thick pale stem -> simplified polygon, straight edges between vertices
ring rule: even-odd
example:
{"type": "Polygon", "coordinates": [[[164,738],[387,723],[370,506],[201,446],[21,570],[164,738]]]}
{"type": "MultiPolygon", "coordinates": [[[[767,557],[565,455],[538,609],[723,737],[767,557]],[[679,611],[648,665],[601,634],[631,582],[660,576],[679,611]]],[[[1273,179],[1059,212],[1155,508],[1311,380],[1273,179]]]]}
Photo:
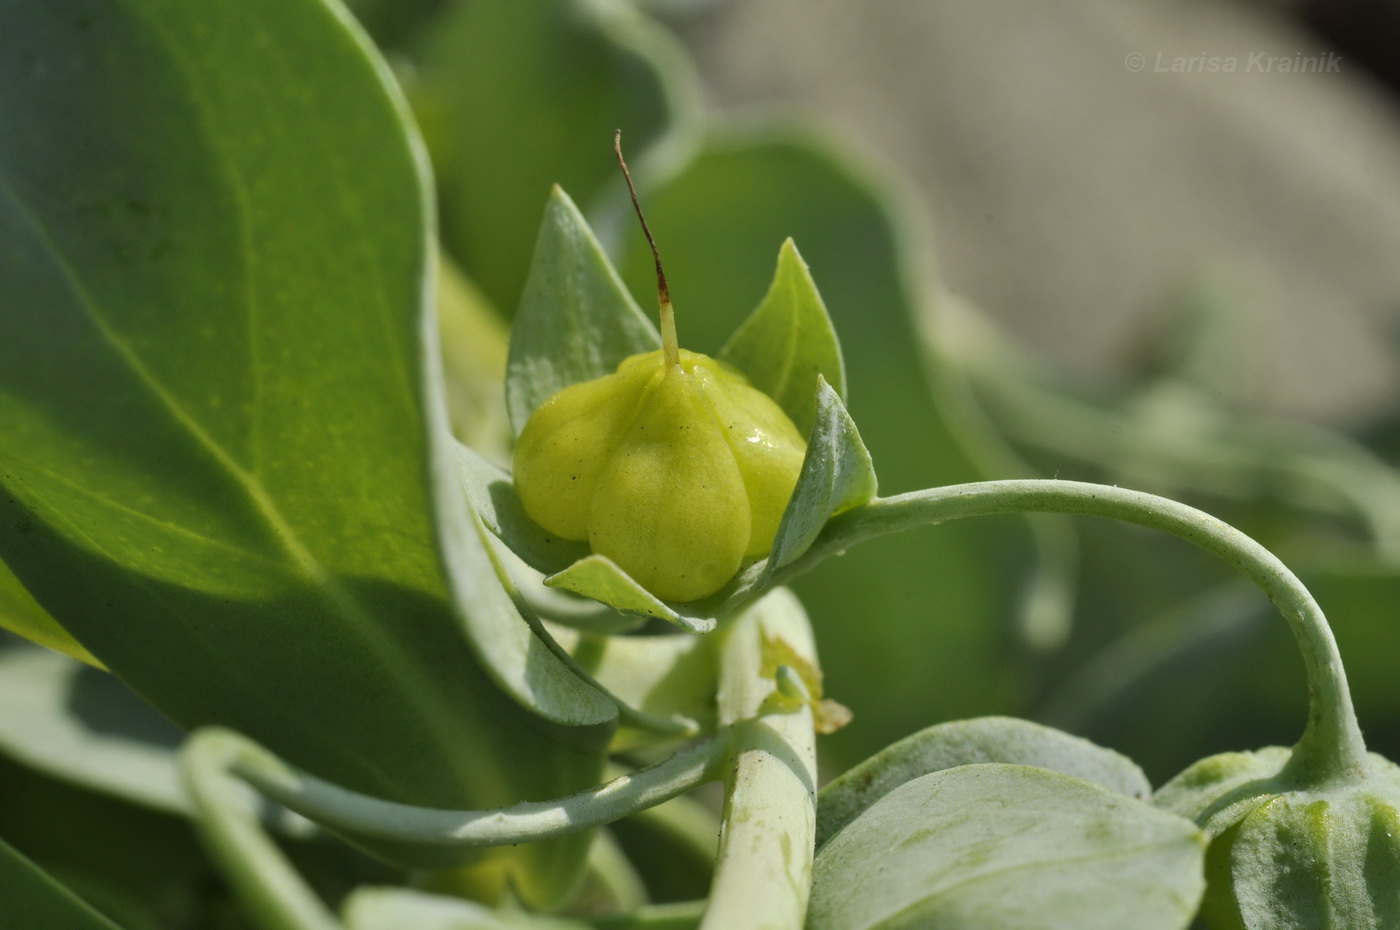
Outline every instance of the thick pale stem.
{"type": "Polygon", "coordinates": [[[597,827],[678,796],[720,777],[729,753],[725,740],[715,736],[656,764],[564,798],[542,802],[527,802],[496,810],[470,811],[441,810],[387,801],[356,793],[297,770],[248,739],[226,732],[223,738],[238,740],[237,753],[231,756],[232,771],[285,807],[332,828],[361,835],[407,843],[452,847],[494,846],[536,841],[570,834],[597,827]]]}
{"type": "Polygon", "coordinates": [[[259,823],[253,794],[229,770],[244,753],[248,741],[223,729],[196,732],[180,756],[186,784],[199,813],[198,826],[207,846],[260,927],[270,930],[344,930],[344,927],[303,881],[259,823]]]}
{"type": "Polygon", "coordinates": [[[808,552],[773,577],[777,583],[862,540],[918,526],[973,516],[1004,513],[1047,512],[1104,517],[1144,526],[1178,536],[1225,560],[1249,577],[1279,609],[1292,629],[1302,654],[1310,690],[1309,720],[1285,773],[1306,784],[1359,777],[1367,770],[1366,751],[1356,719],[1336,642],[1322,612],[1302,583],[1272,554],[1244,534],[1204,512],[1162,497],[1103,485],[1053,480],[1010,480],[950,486],[886,498],[834,518],[808,552]]]}
{"type": "Polygon", "coordinates": [[[738,927],[761,927],[770,930],[799,930],[804,924],[810,891],[815,838],[815,735],[811,706],[760,714],[774,692],[777,663],[795,655],[815,669],[815,651],[805,614],[791,593],[779,589],[734,620],[724,632],[719,699],[721,722],[732,726],[733,766],[727,777],[725,812],[715,875],[707,912],[699,930],[727,930],[738,927]]]}

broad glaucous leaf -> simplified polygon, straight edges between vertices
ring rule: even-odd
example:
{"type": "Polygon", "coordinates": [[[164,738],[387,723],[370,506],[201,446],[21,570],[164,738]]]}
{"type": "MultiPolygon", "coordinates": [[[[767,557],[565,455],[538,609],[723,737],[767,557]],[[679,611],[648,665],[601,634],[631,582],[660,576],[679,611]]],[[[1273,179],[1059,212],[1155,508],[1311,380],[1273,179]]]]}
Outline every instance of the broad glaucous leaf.
{"type": "Polygon", "coordinates": [[[897,742],[826,784],[819,797],[817,824],[818,847],[873,804],[900,785],[926,774],[969,764],[1004,763],[1038,767],[1081,778],[1143,802],[1151,797],[1151,787],[1142,771],[1128,758],[1078,737],[1036,723],[1015,718],[988,717],[935,725],[897,742]]]}
{"type": "Polygon", "coordinates": [[[1204,837],[1189,821],[1078,778],[1029,766],[977,763],[922,776],[891,791],[830,839],[817,855],[807,930],[860,930],[937,927],[941,930],[1123,930],[1180,930],[1190,923],[1203,890],[1204,837]]]}
{"type": "Polygon", "coordinates": [[[66,930],[120,930],[120,928],[74,895],[66,888],[4,841],[0,839],[0,926],[20,928],[62,927],[66,930]]]}
{"type": "Polygon", "coordinates": [[[438,179],[444,244],[496,307],[509,314],[517,308],[536,236],[538,211],[552,184],[561,185],[587,207],[605,186],[619,185],[616,168],[608,153],[612,130],[622,127],[640,180],[648,173],[646,153],[661,142],[680,142],[678,128],[694,122],[695,93],[685,54],[671,37],[623,5],[563,0],[476,0],[454,4],[403,48],[413,62],[407,91],[426,138],[438,179]]]}
{"type": "MultiPolygon", "coordinates": [[[[462,639],[449,591],[492,574],[453,477],[427,283],[433,240],[427,183],[389,73],[343,10],[315,0],[214,0],[197,7],[165,0],[75,1],[18,11],[0,44],[0,275],[0,429],[9,438],[1,451],[0,556],[52,617],[156,707],[186,728],[214,721],[245,731],[297,765],[363,792],[438,807],[479,808],[565,794],[597,779],[610,726],[564,730],[521,708],[494,685],[462,639]]],[[[543,901],[573,882],[587,836],[517,853],[550,861],[560,878],[523,891],[543,901]]]]}
{"type": "MultiPolygon", "coordinates": [[[[997,476],[979,466],[960,419],[957,394],[944,390],[920,353],[914,320],[920,296],[911,290],[904,239],[871,175],[852,168],[849,161],[807,134],[769,131],[762,134],[714,136],[688,167],[647,194],[648,221],[661,239],[679,329],[687,346],[700,352],[721,347],[773,281],[772,248],[791,236],[800,245],[841,339],[852,398],[850,413],[879,468],[884,494],[997,476]]],[[[1020,596],[1017,569],[1032,554],[1024,522],[1008,520],[969,521],[864,544],[795,582],[824,646],[828,687],[863,723],[832,735],[824,745],[833,765],[847,768],[930,719],[947,719],[1011,710],[1016,696],[1006,688],[1005,664],[1020,596]],[[859,617],[881,617],[879,624],[855,622],[859,617]]],[[[635,293],[649,293],[654,276],[651,254],[636,233],[618,265],[635,293]]]]}
{"type": "Polygon", "coordinates": [[[804,436],[808,434],[817,415],[817,380],[822,377],[843,400],[846,392],[845,372],[839,340],[809,270],[799,253],[791,237],[783,242],[773,280],[765,297],[722,347],[717,359],[741,370],[752,385],[776,400],[804,436]]]}
{"type": "Polygon", "coordinates": [[[616,273],[578,209],[558,185],[552,190],[540,228],[530,271],[511,332],[507,380],[507,405],[517,437],[536,408],[551,396],[568,386],[612,374],[626,357],[660,348],[660,337],[648,317],[644,315],[616,273]]]}

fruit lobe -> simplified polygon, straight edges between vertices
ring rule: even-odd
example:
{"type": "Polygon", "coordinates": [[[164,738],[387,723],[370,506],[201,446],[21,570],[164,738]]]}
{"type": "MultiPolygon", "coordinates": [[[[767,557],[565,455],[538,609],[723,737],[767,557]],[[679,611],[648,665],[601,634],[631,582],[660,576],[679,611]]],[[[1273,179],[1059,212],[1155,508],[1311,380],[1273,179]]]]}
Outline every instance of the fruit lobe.
{"type": "Polygon", "coordinates": [[[521,433],[514,456],[515,482],[526,512],[546,530],[564,539],[587,541],[594,553],[608,557],[657,597],[688,602],[714,593],[735,575],[745,559],[767,554],[801,468],[806,445],[785,412],[733,370],[706,356],[681,350],[678,364],[667,366],[661,350],[625,359],[614,374],[561,389],[536,410],[521,433]]]}

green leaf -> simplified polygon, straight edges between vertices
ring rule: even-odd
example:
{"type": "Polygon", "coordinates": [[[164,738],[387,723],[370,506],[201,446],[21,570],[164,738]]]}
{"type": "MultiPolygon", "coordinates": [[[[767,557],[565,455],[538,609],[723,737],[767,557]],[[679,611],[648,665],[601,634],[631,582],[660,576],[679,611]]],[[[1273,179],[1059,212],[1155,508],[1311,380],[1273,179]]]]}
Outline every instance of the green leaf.
{"type": "MultiPolygon", "coordinates": [[[[698,97],[685,53],[671,36],[623,5],[560,0],[475,0],[454,4],[405,49],[414,62],[407,90],[426,137],[438,178],[444,242],[451,253],[496,306],[509,313],[519,304],[536,232],[535,218],[553,183],[571,192],[587,208],[605,187],[621,189],[619,173],[611,151],[613,129],[622,127],[636,176],[643,182],[652,158],[674,148],[698,114],[698,97]]],[[[619,221],[632,222],[630,213],[617,212],[619,221]]]]}
{"type": "Polygon", "coordinates": [[[547,585],[594,599],[617,610],[640,614],[665,620],[689,632],[707,632],[715,628],[715,621],[711,616],[692,617],[686,616],[653,595],[609,559],[600,555],[590,555],[544,580],[547,585]]]}
{"type": "Polygon", "coordinates": [[[63,928],[67,930],[120,930],[117,926],[79,899],[45,872],[5,842],[0,839],[0,926],[19,928],[63,928]]]}
{"type": "MultiPolygon", "coordinates": [[[[431,207],[417,148],[388,70],[341,8],[312,0],[211,0],[196,7],[173,0],[78,1],[33,8],[0,39],[0,382],[0,557],[56,620],[151,703],[186,729],[215,721],[250,734],[299,766],[364,793],[435,807],[480,808],[569,793],[597,780],[609,727],[564,730],[519,707],[492,682],[463,640],[449,590],[475,530],[453,478],[431,309],[431,207]]],[[[583,840],[555,846],[517,851],[546,864],[521,883],[528,897],[545,902],[576,875],[583,840]]]]}
{"type": "Polygon", "coordinates": [[[923,775],[970,764],[1001,763],[1034,766],[1082,778],[1141,801],[1151,797],[1151,787],[1142,771],[1130,760],[1113,751],[1046,726],[1014,718],[988,717],[935,725],[894,744],[828,783],[820,793],[817,820],[817,843],[819,847],[892,790],[923,775]]]}
{"type": "Polygon", "coordinates": [[[806,264],[801,258],[791,238],[786,239],[780,250],[777,267],[767,295],[721,350],[719,359],[737,367],[754,386],[776,400],[805,436],[818,416],[817,382],[822,377],[843,400],[846,393],[845,369],[838,337],[806,264]]]}
{"type": "Polygon", "coordinates": [[[0,628],[7,629],[29,640],[94,666],[100,666],[96,659],[49,615],[34,599],[4,563],[0,561],[0,628]]]}
{"type": "Polygon", "coordinates": [[[191,808],[179,780],[174,756],[184,734],[110,675],[54,653],[28,646],[0,650],[0,752],[57,778],[140,805],[171,813],[188,814],[191,808]]]}
{"type": "Polygon", "coordinates": [[[816,410],[799,479],[784,513],[767,560],[766,572],[771,573],[805,553],[832,515],[867,503],[876,496],[877,482],[871,458],[837,391],[817,375],[816,410]]]}
{"type": "Polygon", "coordinates": [[[581,214],[561,188],[553,188],[541,226],[528,279],[512,329],[507,372],[507,407],[517,436],[535,409],[548,398],[569,385],[611,374],[625,357],[660,348],[660,336],[621,282],[581,214]]]}
{"type": "Polygon", "coordinates": [[[1192,823],[1078,778],[1027,766],[985,764],[964,766],[923,776],[892,791],[830,840],[817,855],[807,930],[855,930],[936,927],[952,930],[1061,930],[1175,930],[1189,925],[1203,891],[1204,838],[1192,823]]]}
{"type": "Polygon", "coordinates": [[[617,705],[606,692],[575,674],[547,645],[538,620],[531,613],[491,546],[489,532],[478,516],[475,522],[479,549],[464,567],[470,574],[463,597],[473,608],[462,616],[465,631],[483,666],[497,684],[520,704],[554,722],[570,726],[594,726],[616,721],[617,705]]]}

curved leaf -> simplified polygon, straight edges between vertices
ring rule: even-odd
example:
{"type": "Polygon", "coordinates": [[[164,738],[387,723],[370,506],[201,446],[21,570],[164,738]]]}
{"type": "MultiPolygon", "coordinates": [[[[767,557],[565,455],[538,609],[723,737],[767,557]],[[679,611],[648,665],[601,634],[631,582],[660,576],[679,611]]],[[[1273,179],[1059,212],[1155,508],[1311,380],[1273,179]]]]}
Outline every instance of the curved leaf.
{"type": "Polygon", "coordinates": [[[1002,763],[1033,766],[1076,776],[1144,802],[1151,796],[1151,788],[1144,774],[1130,759],[1088,741],[1036,723],[1013,718],[988,717],[936,725],[897,742],[828,783],[820,794],[817,821],[818,847],[888,793],[907,782],[927,774],[969,764],[1002,763]]]}
{"type": "Polygon", "coordinates": [[[790,237],[781,245],[777,267],[770,290],[756,309],[735,332],[720,352],[719,359],[738,368],[754,386],[777,401],[804,436],[809,432],[818,413],[817,382],[820,377],[844,400],[846,390],[845,371],[838,337],[806,263],[802,259],[790,237]]]}
{"type": "Polygon", "coordinates": [[[828,842],[817,855],[807,930],[907,930],[934,926],[951,930],[1122,930],[1177,930],[1190,924],[1203,891],[1204,836],[1188,821],[1077,778],[1027,766],[985,764],[965,766],[923,776],[889,793],[828,842]]]}
{"type": "MultiPolygon", "coordinates": [[[[609,727],[564,731],[515,705],[483,672],[459,633],[447,583],[473,529],[451,471],[430,307],[431,219],[422,168],[394,83],[345,12],[318,0],[214,0],[194,6],[172,0],[74,1],[14,11],[0,43],[0,329],[0,483],[0,555],[52,616],[144,697],[185,728],[214,721],[245,731],[305,768],[355,789],[416,804],[482,807],[568,793],[597,779],[609,727]]],[[[562,888],[577,871],[583,840],[566,856],[555,846],[523,853],[549,860],[562,888]]]]}

